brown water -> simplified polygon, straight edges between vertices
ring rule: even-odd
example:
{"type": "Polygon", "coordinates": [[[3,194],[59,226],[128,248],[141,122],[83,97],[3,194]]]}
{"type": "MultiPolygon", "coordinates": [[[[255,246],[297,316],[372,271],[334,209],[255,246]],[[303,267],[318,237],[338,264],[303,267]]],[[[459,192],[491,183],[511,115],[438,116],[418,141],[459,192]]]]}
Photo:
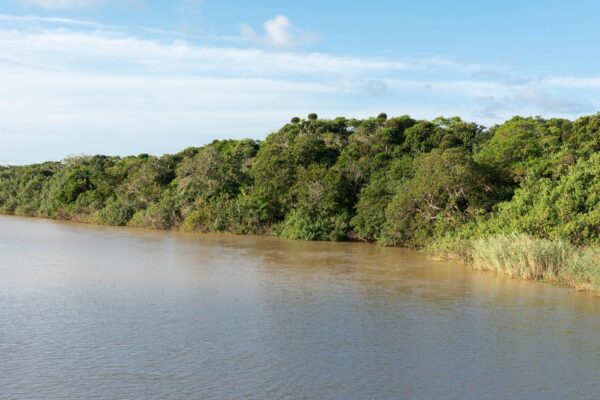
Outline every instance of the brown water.
{"type": "Polygon", "coordinates": [[[300,242],[268,238],[180,234],[99,227],[0,216],[0,399],[419,399],[600,399],[600,298],[542,284],[512,280],[467,271],[464,267],[432,261],[414,252],[365,244],[300,242]]]}

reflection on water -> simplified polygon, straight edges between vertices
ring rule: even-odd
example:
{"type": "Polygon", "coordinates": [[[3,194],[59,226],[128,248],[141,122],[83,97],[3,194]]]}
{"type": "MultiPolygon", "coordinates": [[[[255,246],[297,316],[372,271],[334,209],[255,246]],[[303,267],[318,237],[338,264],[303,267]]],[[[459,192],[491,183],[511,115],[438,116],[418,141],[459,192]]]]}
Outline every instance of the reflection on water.
{"type": "Polygon", "coordinates": [[[426,399],[451,398],[596,399],[600,390],[600,298],[546,285],[472,273],[461,266],[431,261],[415,252],[353,243],[298,242],[269,238],[182,234],[99,227],[0,216],[0,399],[161,399],[308,398],[331,399],[412,398],[426,399]]]}

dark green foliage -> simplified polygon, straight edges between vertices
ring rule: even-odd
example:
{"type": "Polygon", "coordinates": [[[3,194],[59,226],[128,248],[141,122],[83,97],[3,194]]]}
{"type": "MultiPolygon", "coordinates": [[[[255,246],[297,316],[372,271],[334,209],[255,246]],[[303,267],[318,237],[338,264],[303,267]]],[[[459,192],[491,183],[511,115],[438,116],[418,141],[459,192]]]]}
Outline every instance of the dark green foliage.
{"type": "Polygon", "coordinates": [[[181,214],[180,199],[172,188],[163,192],[159,199],[150,204],[145,208],[141,209],[134,214],[129,221],[127,225],[138,227],[145,227],[155,229],[165,229],[178,228],[182,220],[181,214]]]}
{"type": "Polygon", "coordinates": [[[546,121],[540,118],[529,118],[515,117],[502,125],[492,128],[492,138],[481,148],[477,158],[481,163],[496,167],[511,176],[516,182],[520,182],[526,174],[529,168],[550,155],[558,151],[562,141],[561,136],[562,130],[554,129],[559,120],[546,121]]]}
{"type": "Polygon", "coordinates": [[[338,240],[346,237],[348,224],[348,213],[343,196],[344,192],[344,182],[339,171],[316,164],[307,167],[299,166],[297,174],[297,180],[291,191],[293,198],[294,207],[277,229],[281,236],[294,239],[315,240],[338,240]]]}
{"type": "Polygon", "coordinates": [[[501,233],[527,233],[540,238],[547,238],[555,240],[566,239],[576,244],[583,244],[600,241],[600,153],[595,153],[587,160],[583,159],[568,168],[565,174],[558,177],[550,177],[538,178],[533,174],[528,175],[510,202],[504,202],[499,205],[496,213],[488,220],[479,225],[480,236],[501,233]]]}
{"type": "Polygon", "coordinates": [[[417,121],[407,116],[389,117],[384,113],[362,120],[339,118],[325,121],[312,112],[305,120],[297,117],[261,142],[250,140],[222,140],[200,147],[190,147],[176,154],[157,157],[147,154],[125,157],[90,156],[70,158],[62,162],[0,168],[0,213],[68,219],[94,223],[192,231],[225,231],[243,234],[275,234],[290,238],[312,240],[340,240],[351,238],[388,244],[419,247],[455,237],[468,238],[519,233],[582,244],[600,241],[600,114],[583,117],[573,122],[566,120],[516,117],[489,130],[456,117],[417,121]]]}
{"type": "Polygon", "coordinates": [[[414,154],[428,152],[435,148],[445,148],[460,147],[465,149],[471,151],[479,144],[485,140],[484,132],[482,127],[474,123],[469,123],[462,121],[459,117],[449,118],[444,118],[440,117],[430,121],[419,121],[405,131],[405,141],[404,148],[408,151],[414,154]]]}
{"type": "Polygon", "coordinates": [[[358,200],[358,196],[363,186],[370,180],[373,173],[383,169],[394,159],[403,156],[403,146],[405,138],[405,132],[417,122],[407,116],[385,120],[371,118],[358,123],[352,134],[348,138],[348,143],[341,152],[336,164],[338,168],[343,174],[349,185],[349,191],[353,204],[358,200]]]}
{"type": "Polygon", "coordinates": [[[600,113],[594,115],[581,117],[573,123],[569,121],[559,120],[553,126],[557,134],[561,134],[561,138],[567,143],[568,147],[575,155],[583,157],[589,157],[595,152],[600,151],[600,113]]]}
{"type": "Polygon", "coordinates": [[[362,189],[357,203],[355,207],[356,213],[352,219],[352,226],[357,236],[362,240],[375,241],[380,239],[381,231],[385,222],[385,212],[389,203],[401,185],[411,178],[413,174],[412,158],[406,155],[393,160],[387,168],[378,170],[368,184],[362,189]]]}
{"type": "Polygon", "coordinates": [[[101,209],[97,211],[95,215],[90,221],[110,225],[123,226],[127,224],[133,215],[135,210],[133,206],[126,203],[123,199],[115,198],[114,197],[107,200],[106,205],[101,209]]]}
{"type": "Polygon", "coordinates": [[[60,163],[49,163],[28,166],[4,168],[0,169],[0,212],[10,214],[37,216],[42,200],[41,194],[51,178],[60,168],[60,163]]]}
{"type": "Polygon", "coordinates": [[[436,150],[419,156],[414,161],[414,177],[400,187],[388,206],[386,213],[386,220],[382,231],[381,242],[387,244],[415,247],[421,247],[428,244],[435,238],[460,228],[467,221],[490,210],[496,194],[491,180],[473,160],[469,153],[461,149],[436,150]]]}

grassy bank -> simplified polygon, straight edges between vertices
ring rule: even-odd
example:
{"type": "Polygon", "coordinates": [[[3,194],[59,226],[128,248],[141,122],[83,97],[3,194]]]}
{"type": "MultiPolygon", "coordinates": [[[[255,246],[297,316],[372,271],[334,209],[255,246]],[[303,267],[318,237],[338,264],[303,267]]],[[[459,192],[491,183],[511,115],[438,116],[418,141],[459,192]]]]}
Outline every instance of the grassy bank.
{"type": "Polygon", "coordinates": [[[511,234],[494,236],[481,239],[467,240],[453,240],[439,243],[429,248],[429,253],[441,258],[456,259],[467,263],[472,266],[474,270],[487,271],[514,278],[530,280],[538,280],[576,289],[591,291],[600,294],[600,246],[579,247],[564,241],[555,241],[537,238],[524,234],[511,234]]]}

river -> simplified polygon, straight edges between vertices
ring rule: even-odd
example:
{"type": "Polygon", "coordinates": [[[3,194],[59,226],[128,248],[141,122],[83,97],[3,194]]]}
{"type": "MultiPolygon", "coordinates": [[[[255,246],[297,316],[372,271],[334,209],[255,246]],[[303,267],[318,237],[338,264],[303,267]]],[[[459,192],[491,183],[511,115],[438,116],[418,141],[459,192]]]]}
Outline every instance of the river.
{"type": "Polygon", "coordinates": [[[600,399],[600,297],[539,283],[514,280],[483,273],[472,273],[465,266],[433,261],[413,251],[358,243],[301,242],[265,237],[218,235],[199,235],[94,226],[16,217],[0,217],[0,399],[600,399]]]}

